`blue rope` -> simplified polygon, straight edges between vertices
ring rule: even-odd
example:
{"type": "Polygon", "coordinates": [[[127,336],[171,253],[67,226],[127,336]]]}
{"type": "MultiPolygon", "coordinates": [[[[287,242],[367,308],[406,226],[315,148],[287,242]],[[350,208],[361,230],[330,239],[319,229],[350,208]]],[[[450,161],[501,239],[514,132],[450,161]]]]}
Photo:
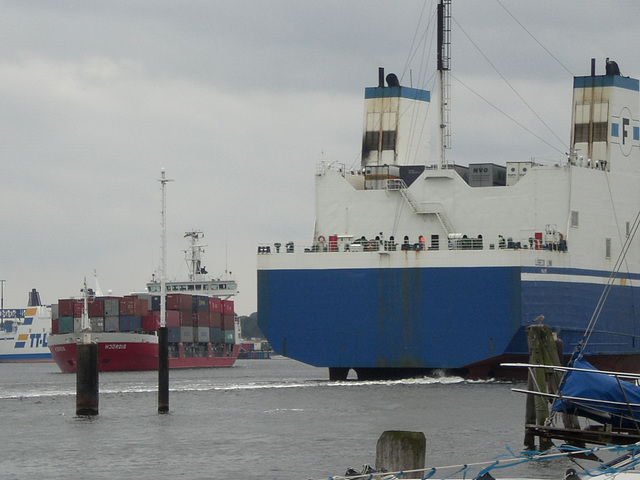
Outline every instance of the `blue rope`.
{"type": "Polygon", "coordinates": [[[430,471],[427,475],[422,478],[422,480],[426,480],[432,477],[436,472],[436,468],[434,467],[432,467],[430,471]]]}
{"type": "Polygon", "coordinates": [[[446,480],[446,479],[451,477],[461,472],[466,472],[468,469],[468,467],[465,463],[460,469],[454,472],[449,475],[442,478],[442,480],[446,480]]]}
{"type": "Polygon", "coordinates": [[[494,463],[488,466],[481,470],[480,471],[476,476],[477,477],[475,478],[480,477],[491,470],[498,464],[499,460],[496,460],[494,463]]]}

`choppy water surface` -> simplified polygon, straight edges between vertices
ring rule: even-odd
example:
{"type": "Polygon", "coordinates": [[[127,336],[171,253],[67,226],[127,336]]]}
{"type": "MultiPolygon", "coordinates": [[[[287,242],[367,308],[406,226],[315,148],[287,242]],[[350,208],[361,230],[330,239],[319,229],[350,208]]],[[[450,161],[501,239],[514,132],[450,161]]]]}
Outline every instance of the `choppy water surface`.
{"type": "MultiPolygon", "coordinates": [[[[472,463],[508,453],[507,445],[517,454],[522,447],[525,397],[510,390],[514,384],[501,382],[468,382],[456,377],[430,378],[383,382],[329,382],[327,369],[314,368],[287,359],[239,360],[232,369],[171,370],[170,375],[170,414],[157,415],[157,372],[101,373],[99,415],[94,418],[75,417],[75,375],[59,373],[55,364],[0,364],[0,429],[3,433],[0,478],[92,478],[279,479],[322,479],[344,474],[348,466],[359,469],[363,464],[375,464],[376,441],[384,430],[423,431],[427,438],[427,466],[436,466],[472,463]]],[[[568,464],[563,460],[548,464],[525,465],[503,472],[505,477],[561,478],[568,464]]]]}

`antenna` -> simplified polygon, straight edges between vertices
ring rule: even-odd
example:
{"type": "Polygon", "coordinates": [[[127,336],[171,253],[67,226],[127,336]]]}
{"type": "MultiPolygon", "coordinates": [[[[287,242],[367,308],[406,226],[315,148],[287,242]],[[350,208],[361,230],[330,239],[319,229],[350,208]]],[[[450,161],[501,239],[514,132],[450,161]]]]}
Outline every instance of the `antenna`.
{"type": "Polygon", "coordinates": [[[450,148],[450,77],[449,73],[450,69],[451,22],[450,8],[451,6],[451,0],[440,0],[438,7],[437,52],[438,87],[440,108],[440,133],[438,146],[439,168],[446,168],[445,150],[450,148]]]}

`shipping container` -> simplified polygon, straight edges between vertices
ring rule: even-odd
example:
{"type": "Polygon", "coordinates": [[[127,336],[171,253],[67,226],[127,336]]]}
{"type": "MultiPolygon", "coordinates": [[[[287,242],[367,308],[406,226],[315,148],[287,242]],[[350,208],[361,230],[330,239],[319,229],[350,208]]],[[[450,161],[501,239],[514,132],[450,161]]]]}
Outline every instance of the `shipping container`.
{"type": "Polygon", "coordinates": [[[51,333],[54,334],[58,334],[59,332],[59,319],[57,318],[52,318],[52,322],[51,333]]]}
{"type": "Polygon", "coordinates": [[[484,163],[480,164],[469,164],[469,186],[474,187],[501,186],[506,186],[506,167],[489,163],[484,163]]]}
{"type": "Polygon", "coordinates": [[[468,184],[469,182],[469,168],[468,166],[458,165],[454,165],[454,169],[463,180],[468,184]]]}
{"type": "Polygon", "coordinates": [[[148,303],[146,299],[142,299],[135,297],[127,296],[120,300],[120,307],[119,311],[120,315],[131,315],[140,316],[148,314],[148,303]]]}
{"type": "Polygon", "coordinates": [[[181,342],[186,343],[193,343],[194,341],[194,328],[191,326],[181,326],[180,329],[180,336],[181,342]]]}
{"type": "Polygon", "coordinates": [[[232,344],[235,343],[235,330],[223,330],[224,339],[224,343],[228,344],[232,344]]]}
{"type": "Polygon", "coordinates": [[[193,314],[194,320],[194,324],[192,325],[196,326],[209,327],[210,325],[210,312],[208,311],[199,311],[195,312],[194,310],[193,314]]]}
{"type": "Polygon", "coordinates": [[[73,309],[74,311],[73,315],[77,318],[82,316],[84,309],[84,300],[76,300],[73,305],[73,309]]]}
{"type": "Polygon", "coordinates": [[[408,188],[425,170],[425,165],[414,165],[412,166],[399,166],[399,174],[400,178],[404,181],[408,188]]]}
{"type": "Polygon", "coordinates": [[[104,317],[113,316],[119,316],[119,307],[120,299],[112,297],[110,298],[104,298],[104,317]]]}
{"type": "Polygon", "coordinates": [[[88,313],[89,317],[104,317],[104,299],[93,299],[88,305],[88,313]]]}
{"type": "Polygon", "coordinates": [[[194,312],[197,311],[204,311],[208,312],[209,310],[209,305],[208,298],[205,296],[197,295],[193,295],[192,298],[192,309],[194,312]]]}
{"type": "Polygon", "coordinates": [[[211,327],[215,327],[222,328],[222,316],[221,312],[217,311],[211,311],[210,313],[209,311],[210,317],[210,323],[209,323],[211,327]]]}
{"type": "Polygon", "coordinates": [[[234,329],[234,317],[233,315],[223,314],[222,317],[222,324],[221,326],[223,330],[230,330],[234,329]]]}
{"type": "Polygon", "coordinates": [[[145,331],[157,331],[160,326],[160,315],[148,314],[143,316],[142,317],[142,329],[145,331]]]}
{"type": "Polygon", "coordinates": [[[142,330],[142,315],[121,315],[120,318],[119,325],[120,331],[137,331],[142,330]]]}
{"type": "Polygon", "coordinates": [[[212,312],[217,312],[222,313],[222,300],[218,298],[210,298],[208,299],[209,303],[209,311],[212,312]]]}
{"type": "Polygon", "coordinates": [[[520,178],[521,178],[531,169],[534,164],[533,162],[519,162],[519,170],[520,178]]]}
{"type": "Polygon", "coordinates": [[[103,332],[104,330],[104,317],[94,316],[96,317],[90,317],[89,319],[92,333],[93,332],[103,332]]]}
{"type": "Polygon", "coordinates": [[[181,333],[180,328],[181,327],[168,327],[168,342],[173,343],[178,343],[181,341],[180,338],[181,333]]]}
{"type": "Polygon", "coordinates": [[[68,317],[66,316],[74,317],[74,305],[75,299],[59,299],[58,303],[58,307],[59,317],[68,317]]]}
{"type": "Polygon", "coordinates": [[[76,332],[81,332],[82,330],[82,318],[80,317],[74,317],[74,326],[73,331],[76,332]]]}
{"type": "Polygon", "coordinates": [[[210,342],[213,343],[223,343],[222,331],[221,328],[217,327],[210,327],[210,342]]]}
{"type": "Polygon", "coordinates": [[[181,311],[177,313],[181,314],[180,315],[180,326],[193,326],[193,312],[189,311],[181,311]]]}
{"type": "Polygon", "coordinates": [[[204,327],[201,326],[197,327],[197,342],[200,343],[206,343],[210,342],[210,327],[204,327]]]}
{"type": "Polygon", "coordinates": [[[223,300],[222,303],[222,311],[223,315],[229,315],[229,314],[233,315],[234,313],[234,302],[231,300],[223,300]]]}
{"type": "Polygon", "coordinates": [[[169,310],[177,310],[181,311],[186,312],[192,311],[192,300],[190,295],[186,294],[168,294],[166,297],[166,308],[169,310]]]}
{"type": "Polygon", "coordinates": [[[518,162],[506,162],[506,186],[512,186],[516,184],[520,178],[519,173],[519,167],[518,162]]]}
{"type": "Polygon", "coordinates": [[[181,324],[181,312],[173,310],[166,310],[165,315],[166,313],[166,321],[167,327],[179,327],[181,324]]]}
{"type": "Polygon", "coordinates": [[[153,310],[152,303],[152,295],[149,293],[139,293],[135,295],[141,302],[142,308],[147,310],[143,313],[141,314],[144,315],[150,311],[153,310]]]}
{"type": "Polygon", "coordinates": [[[58,330],[60,334],[69,333],[74,332],[74,317],[66,315],[67,316],[60,316],[58,320],[58,330]]]}
{"type": "MultiPolygon", "coordinates": [[[[104,319],[104,328],[105,332],[115,332],[119,331],[119,316],[115,315],[111,315],[109,316],[105,316],[104,319]]],[[[105,302],[105,306],[106,308],[106,304],[105,302]]]]}
{"type": "Polygon", "coordinates": [[[58,304],[52,304],[51,307],[51,311],[52,319],[58,319],[60,315],[59,314],[59,309],[58,304]]]}
{"type": "Polygon", "coordinates": [[[159,311],[161,308],[161,297],[158,295],[153,295],[151,298],[151,306],[150,310],[155,311],[159,311]]]}

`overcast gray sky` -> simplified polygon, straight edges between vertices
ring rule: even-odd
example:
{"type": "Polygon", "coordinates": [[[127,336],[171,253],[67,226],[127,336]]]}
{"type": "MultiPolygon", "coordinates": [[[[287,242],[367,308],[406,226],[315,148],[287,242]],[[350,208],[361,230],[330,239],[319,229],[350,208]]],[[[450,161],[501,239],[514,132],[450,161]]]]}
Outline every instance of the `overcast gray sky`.
{"type": "MultiPolygon", "coordinates": [[[[160,168],[167,170],[168,232],[167,273],[170,279],[186,276],[184,231],[194,228],[204,230],[207,247],[204,264],[215,277],[230,271],[240,284],[235,311],[245,316],[256,310],[256,253],[258,243],[287,242],[310,244],[314,224],[313,181],[316,163],[324,160],[359,165],[364,87],[377,85],[377,67],[399,74],[402,84],[431,89],[435,58],[430,38],[421,44],[435,1],[330,1],[1,1],[0,58],[0,279],[5,280],[4,307],[23,308],[30,288],[37,288],[46,304],[78,294],[86,275],[91,286],[94,269],[103,289],[118,295],[140,290],[160,265],[160,168]]],[[[452,11],[452,147],[447,159],[460,164],[562,158],[569,140],[572,75],[588,75],[591,57],[597,58],[599,73],[603,73],[606,56],[618,61],[623,75],[639,77],[638,23],[640,4],[637,0],[611,1],[581,0],[524,2],[519,0],[454,1],[452,11]],[[545,123],[541,124],[494,70],[494,66],[545,123]],[[542,138],[531,135],[489,105],[488,101],[542,138]],[[547,53],[529,34],[553,54],[547,53]]]]}

